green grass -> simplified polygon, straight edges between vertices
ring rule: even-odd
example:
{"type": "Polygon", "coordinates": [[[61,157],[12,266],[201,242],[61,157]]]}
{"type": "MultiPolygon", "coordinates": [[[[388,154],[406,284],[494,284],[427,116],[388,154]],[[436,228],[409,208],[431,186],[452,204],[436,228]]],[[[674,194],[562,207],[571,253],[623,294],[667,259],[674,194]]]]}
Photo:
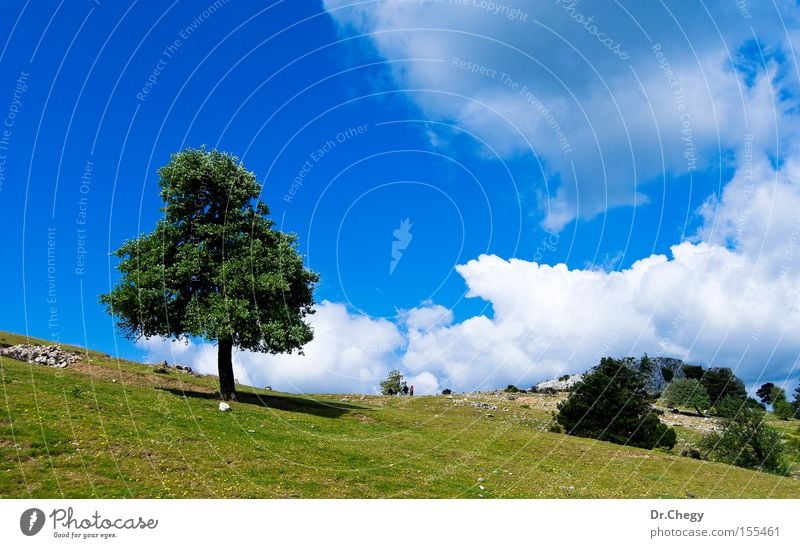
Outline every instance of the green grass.
{"type": "MultiPolygon", "coordinates": [[[[243,401],[232,403],[232,413],[218,412],[214,377],[192,377],[174,372],[158,373],[151,366],[120,361],[91,352],[88,363],[60,370],[0,357],[0,497],[256,497],[351,497],[496,498],[519,497],[580,498],[603,497],[800,497],[800,480],[680,457],[664,451],[650,451],[546,432],[550,413],[519,401],[502,401],[491,414],[459,402],[462,396],[401,398],[370,396],[299,396],[239,387],[243,401]]],[[[10,334],[0,334],[0,345],[21,342],[10,334]]],[[[790,421],[784,427],[796,429],[800,421],[790,421]]]]}

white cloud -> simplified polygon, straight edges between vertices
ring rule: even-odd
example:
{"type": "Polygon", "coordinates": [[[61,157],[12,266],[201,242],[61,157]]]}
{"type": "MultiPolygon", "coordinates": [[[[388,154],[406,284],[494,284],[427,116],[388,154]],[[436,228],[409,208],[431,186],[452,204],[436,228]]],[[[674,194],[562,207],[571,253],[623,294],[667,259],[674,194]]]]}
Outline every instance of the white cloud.
{"type": "Polygon", "coordinates": [[[550,182],[540,205],[546,228],[558,230],[575,217],[588,218],[610,207],[646,202],[642,184],[666,174],[680,175],[702,169],[722,150],[739,147],[746,134],[753,133],[757,150],[775,150],[778,134],[794,132],[784,92],[797,89],[796,79],[781,72],[775,59],[791,53],[787,40],[797,32],[799,10],[791,1],[779,2],[781,18],[772,5],[749,3],[747,18],[733,2],[706,2],[709,12],[681,3],[629,3],[625,12],[614,2],[579,2],[516,3],[528,17],[509,18],[505,12],[494,14],[481,3],[415,2],[400,0],[353,3],[348,0],[324,0],[344,34],[369,33],[369,41],[385,59],[416,59],[391,65],[398,86],[429,118],[454,120],[508,156],[526,151],[545,161],[550,182]],[[762,45],[766,68],[744,61],[740,49],[755,38],[762,45]],[[629,58],[624,60],[603,46],[587,26],[625,48],[629,58]],[[579,15],[593,18],[591,25],[581,24],[579,15]]]}
{"type": "MultiPolygon", "coordinates": [[[[468,287],[467,296],[487,301],[494,312],[455,322],[452,311],[430,301],[400,314],[397,323],[350,313],[344,305],[323,301],[311,319],[316,338],[306,346],[306,356],[234,353],[235,375],[245,383],[296,392],[377,392],[379,383],[392,368],[400,367],[418,394],[437,393],[442,387],[460,391],[501,387],[511,383],[524,388],[544,379],[587,370],[602,356],[667,355],[703,365],[730,366],[749,384],[797,377],[800,339],[800,164],[789,158],[779,170],[763,154],[749,154],[749,148],[739,153],[739,169],[719,199],[703,207],[704,223],[695,242],[686,241],[672,247],[670,256],[652,254],[622,271],[583,270],[484,255],[456,267],[468,287]]],[[[141,343],[151,361],[164,359],[191,364],[198,372],[216,373],[216,348],[210,344],[149,341],[141,343]]]]}
{"type": "MultiPolygon", "coordinates": [[[[261,354],[245,351],[235,351],[233,358],[235,376],[243,383],[261,387],[268,385],[277,390],[293,392],[376,392],[379,382],[385,378],[393,361],[392,357],[404,342],[396,325],[384,319],[374,319],[349,313],[344,305],[323,301],[309,319],[314,331],[314,339],[304,347],[304,355],[292,354],[275,355],[261,354]]],[[[217,373],[216,347],[209,343],[188,343],[151,340],[142,342],[140,346],[146,350],[148,359],[154,362],[164,360],[187,364],[200,373],[217,373]]]]}

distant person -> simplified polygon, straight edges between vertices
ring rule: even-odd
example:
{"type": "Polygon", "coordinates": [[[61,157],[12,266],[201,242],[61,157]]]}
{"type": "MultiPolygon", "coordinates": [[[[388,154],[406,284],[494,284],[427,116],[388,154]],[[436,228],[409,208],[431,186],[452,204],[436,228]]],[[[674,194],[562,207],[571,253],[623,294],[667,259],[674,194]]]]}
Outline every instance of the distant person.
{"type": "Polygon", "coordinates": [[[410,396],[414,396],[414,385],[410,385],[409,392],[409,394],[410,396]]]}
{"type": "Polygon", "coordinates": [[[405,383],[403,383],[402,390],[404,396],[407,396],[409,392],[409,388],[407,384],[405,383]]]}
{"type": "Polygon", "coordinates": [[[390,387],[387,391],[390,396],[394,395],[394,389],[390,387]]]}

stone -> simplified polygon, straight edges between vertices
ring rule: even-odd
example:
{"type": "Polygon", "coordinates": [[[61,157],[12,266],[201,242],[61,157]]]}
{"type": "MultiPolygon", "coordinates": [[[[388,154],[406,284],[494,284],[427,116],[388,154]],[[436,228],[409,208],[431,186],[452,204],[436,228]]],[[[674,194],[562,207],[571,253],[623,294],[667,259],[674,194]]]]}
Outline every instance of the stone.
{"type": "Polygon", "coordinates": [[[220,402],[219,405],[219,410],[223,412],[227,412],[231,411],[231,406],[224,402],[220,402]]]}
{"type": "Polygon", "coordinates": [[[64,368],[76,362],[81,360],[82,356],[74,352],[63,350],[57,345],[47,345],[19,344],[0,350],[0,355],[34,364],[58,368],[64,368]]]}

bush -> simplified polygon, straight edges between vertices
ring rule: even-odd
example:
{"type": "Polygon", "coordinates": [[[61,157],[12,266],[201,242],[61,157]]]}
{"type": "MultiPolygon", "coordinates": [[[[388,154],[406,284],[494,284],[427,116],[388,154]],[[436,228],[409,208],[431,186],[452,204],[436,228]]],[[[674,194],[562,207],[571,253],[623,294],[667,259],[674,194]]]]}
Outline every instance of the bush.
{"type": "Polygon", "coordinates": [[[626,361],[603,358],[600,364],[587,373],[581,382],[576,385],[570,397],[559,405],[556,419],[568,434],[650,449],[657,446],[673,447],[675,443],[675,432],[660,422],[657,416],[652,412],[645,389],[645,378],[636,371],[626,366],[626,361]]]}
{"type": "Polygon", "coordinates": [[[704,415],[702,410],[710,408],[710,399],[706,390],[697,379],[675,379],[668,385],[662,397],[666,405],[673,407],[681,406],[695,409],[700,416],[704,415]]]}
{"type": "Polygon", "coordinates": [[[781,400],[774,403],[773,408],[773,412],[776,417],[783,420],[788,420],[792,418],[794,414],[794,406],[790,403],[784,400],[781,400]]]}
{"type": "Polygon", "coordinates": [[[691,446],[687,446],[682,449],[679,456],[696,459],[701,459],[702,455],[700,451],[696,448],[691,446]]]}
{"type": "Polygon", "coordinates": [[[765,412],[748,404],[743,404],[738,413],[726,419],[721,433],[713,432],[703,437],[701,445],[710,457],[722,462],[742,467],[784,475],[788,473],[788,468],[783,460],[784,450],[779,432],[764,424],[765,412]]]}
{"type": "Polygon", "coordinates": [[[751,409],[760,411],[764,411],[765,407],[759,402],[753,398],[748,398],[745,400],[732,396],[727,396],[722,398],[713,409],[714,414],[723,418],[733,418],[744,409],[751,409]]]}
{"type": "Polygon", "coordinates": [[[401,389],[401,384],[403,380],[403,375],[397,370],[392,370],[389,374],[386,380],[382,381],[380,384],[382,394],[387,395],[398,394],[401,389]]]}
{"type": "Polygon", "coordinates": [[[685,364],[682,366],[682,370],[686,378],[699,380],[703,377],[704,371],[702,366],[685,364]]]}
{"type": "Polygon", "coordinates": [[[666,367],[662,367],[661,369],[662,375],[665,381],[668,383],[672,381],[674,377],[674,372],[670,369],[666,367]]]}
{"type": "Polygon", "coordinates": [[[442,391],[442,395],[448,395],[452,394],[452,390],[448,388],[447,388],[442,391]]]}
{"type": "Polygon", "coordinates": [[[559,381],[564,382],[568,380],[569,380],[570,376],[569,374],[565,374],[559,377],[558,378],[559,381]]]}
{"type": "Polygon", "coordinates": [[[563,430],[560,424],[556,422],[554,422],[549,425],[548,431],[552,433],[559,433],[559,434],[563,432],[563,430]]]}
{"type": "Polygon", "coordinates": [[[639,371],[645,375],[649,375],[652,371],[652,361],[645,352],[640,360],[639,365],[639,371]]]}
{"type": "Polygon", "coordinates": [[[503,392],[510,393],[517,393],[521,391],[515,386],[511,384],[509,384],[504,390],[503,388],[503,392]]]}

